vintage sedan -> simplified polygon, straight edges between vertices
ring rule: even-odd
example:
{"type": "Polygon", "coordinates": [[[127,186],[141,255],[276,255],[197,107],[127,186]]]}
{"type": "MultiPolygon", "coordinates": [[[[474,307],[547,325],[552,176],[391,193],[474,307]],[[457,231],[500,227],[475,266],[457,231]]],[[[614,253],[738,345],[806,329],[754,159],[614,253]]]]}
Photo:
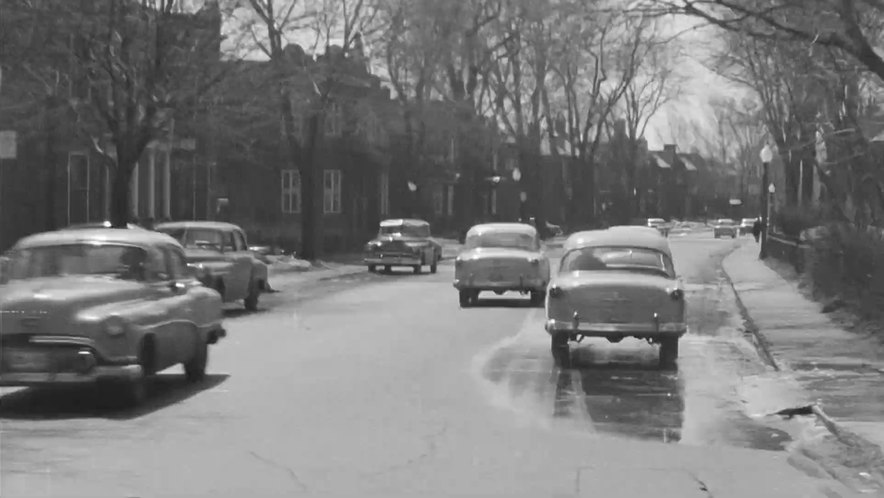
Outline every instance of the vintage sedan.
{"type": "Polygon", "coordinates": [[[516,291],[522,294],[530,294],[531,303],[538,306],[542,304],[546,295],[546,289],[550,276],[550,265],[549,260],[542,250],[539,234],[533,225],[517,223],[489,223],[474,226],[468,232],[465,238],[464,248],[455,260],[455,275],[454,286],[459,292],[459,302],[461,307],[468,307],[475,304],[481,291],[492,291],[499,295],[509,291],[516,291]]]}
{"type": "Polygon", "coordinates": [[[659,353],[661,365],[670,367],[678,356],[678,341],[687,329],[685,317],[685,297],[682,283],[676,276],[668,240],[659,234],[639,229],[581,231],[572,235],[565,242],[559,270],[550,283],[546,303],[546,330],[550,334],[552,355],[558,364],[567,366],[570,361],[570,341],[579,341],[586,337],[599,337],[615,343],[629,336],[660,345],[659,353]]]}
{"type": "Polygon", "coordinates": [[[29,236],[19,241],[4,258],[0,272],[0,386],[29,386],[96,383],[113,389],[119,396],[116,400],[133,406],[145,398],[145,382],[153,374],[176,364],[183,364],[187,379],[195,382],[205,378],[209,346],[223,337],[221,298],[217,292],[202,285],[187,266],[182,246],[170,236],[146,230],[84,229],[50,232],[29,236]]]}
{"type": "Polygon", "coordinates": [[[414,219],[389,219],[381,221],[377,237],[366,244],[364,262],[370,272],[376,271],[378,267],[382,267],[388,274],[394,266],[404,266],[411,267],[415,273],[421,273],[423,266],[429,265],[430,273],[436,273],[438,264],[442,257],[442,245],[431,237],[430,226],[426,221],[414,219]]]}
{"type": "Polygon", "coordinates": [[[726,218],[718,219],[713,222],[713,230],[714,238],[719,238],[727,236],[735,239],[739,234],[739,227],[734,220],[726,218]]]}
{"type": "Polygon", "coordinates": [[[242,300],[247,311],[256,311],[260,294],[270,290],[268,283],[268,265],[260,260],[249,248],[243,230],[236,225],[222,222],[200,221],[183,221],[158,224],[155,231],[168,234],[180,242],[185,249],[188,265],[194,268],[200,281],[219,292],[226,303],[242,300]]]}
{"type": "Polygon", "coordinates": [[[751,234],[754,226],[758,218],[743,218],[739,226],[739,234],[742,235],[751,234]]]}

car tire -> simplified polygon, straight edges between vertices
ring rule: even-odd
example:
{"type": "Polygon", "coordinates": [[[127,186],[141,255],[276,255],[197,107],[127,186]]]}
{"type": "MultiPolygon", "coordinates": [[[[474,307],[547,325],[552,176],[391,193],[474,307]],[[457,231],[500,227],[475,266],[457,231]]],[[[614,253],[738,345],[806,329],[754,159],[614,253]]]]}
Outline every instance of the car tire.
{"type": "Polygon", "coordinates": [[[389,265],[385,265],[387,266],[384,266],[384,273],[388,274],[391,273],[392,269],[393,268],[389,265]]]}
{"type": "Polygon", "coordinates": [[[571,368],[571,355],[568,334],[551,334],[551,351],[553,359],[556,365],[561,368],[571,368]]]}
{"type": "Polygon", "coordinates": [[[546,296],[546,291],[531,291],[530,297],[530,301],[531,305],[536,306],[543,306],[545,302],[546,296]]]}
{"type": "Polygon", "coordinates": [[[438,267],[438,263],[441,259],[440,255],[434,253],[433,260],[433,261],[430,266],[430,273],[434,274],[437,273],[438,267]]]}
{"type": "Polygon", "coordinates": [[[198,339],[200,344],[197,345],[197,350],[192,358],[184,364],[185,375],[187,380],[193,383],[201,381],[205,378],[207,364],[208,362],[208,350],[209,350],[207,341],[201,337],[198,339]]]}
{"type": "Polygon", "coordinates": [[[679,338],[665,338],[660,341],[659,359],[660,367],[664,369],[670,369],[675,368],[679,354],[679,338]]]}
{"type": "Polygon", "coordinates": [[[247,311],[253,312],[258,310],[258,304],[260,293],[260,289],[258,283],[252,280],[249,285],[249,292],[248,296],[244,300],[244,306],[247,311]]]}
{"type": "Polygon", "coordinates": [[[461,308],[465,308],[470,307],[474,304],[478,294],[471,290],[465,289],[460,289],[459,292],[459,303],[461,308]]]}
{"type": "Polygon", "coordinates": [[[377,271],[377,267],[374,265],[368,265],[368,267],[367,267],[369,272],[374,273],[377,271]]]}

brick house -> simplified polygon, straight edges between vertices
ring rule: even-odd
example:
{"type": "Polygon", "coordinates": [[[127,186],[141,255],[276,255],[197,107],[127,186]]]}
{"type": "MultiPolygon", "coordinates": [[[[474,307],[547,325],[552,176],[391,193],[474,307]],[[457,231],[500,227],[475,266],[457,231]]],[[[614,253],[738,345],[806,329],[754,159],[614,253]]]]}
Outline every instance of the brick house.
{"type": "MultiPolygon", "coordinates": [[[[322,65],[334,64],[336,77],[321,119],[314,160],[320,169],[321,225],[323,250],[333,251],[358,248],[376,231],[379,220],[391,213],[391,137],[396,131],[398,108],[377,77],[369,74],[365,64],[333,47],[325,54],[315,58],[307,55],[297,46],[291,45],[285,49],[291,60],[291,70],[286,77],[292,86],[295,131],[302,143],[306,138],[307,112],[306,103],[315,96],[312,81],[302,68],[314,69],[322,65]]],[[[282,130],[282,116],[277,99],[265,97],[271,95],[272,69],[269,62],[246,61],[234,63],[240,66],[224,85],[224,94],[219,96],[219,120],[224,128],[218,130],[216,193],[226,204],[225,218],[242,226],[254,242],[273,243],[292,250],[300,247],[302,186],[297,163],[292,162],[282,130]]]]}
{"type": "Polygon", "coordinates": [[[644,205],[649,216],[657,216],[669,219],[671,218],[684,219],[695,216],[693,198],[696,192],[697,168],[693,163],[685,161],[683,157],[678,154],[676,144],[665,144],[663,150],[649,151],[647,168],[644,173],[644,183],[647,187],[648,194],[644,205]]]}
{"type": "MultiPolygon", "coordinates": [[[[19,238],[32,233],[54,229],[77,223],[106,220],[109,216],[110,196],[109,164],[114,158],[113,149],[106,138],[98,144],[108,155],[98,153],[92,138],[85,134],[76,110],[90,104],[95,92],[107,89],[80,74],[72,54],[77,38],[72,33],[55,30],[51,32],[33,32],[33,60],[43,65],[29,72],[17,70],[16,66],[4,66],[2,87],[0,91],[0,130],[14,133],[15,158],[6,150],[0,165],[0,250],[8,248],[19,238]],[[36,81],[30,76],[34,71],[56,74],[55,86],[49,87],[42,81],[36,81]]],[[[132,203],[135,217],[191,217],[206,214],[201,208],[211,173],[199,174],[201,135],[192,133],[200,128],[184,118],[149,145],[140,161],[132,182],[132,203]]],[[[187,23],[197,36],[220,39],[221,22],[217,2],[208,2],[198,12],[174,14],[173,22],[187,23]]],[[[206,57],[220,57],[219,47],[213,45],[206,57]]],[[[0,19],[0,30],[12,31],[16,28],[0,19]]],[[[8,10],[2,18],[13,24],[17,22],[8,10]]],[[[84,11],[83,16],[93,15],[92,11],[84,11]]]]}

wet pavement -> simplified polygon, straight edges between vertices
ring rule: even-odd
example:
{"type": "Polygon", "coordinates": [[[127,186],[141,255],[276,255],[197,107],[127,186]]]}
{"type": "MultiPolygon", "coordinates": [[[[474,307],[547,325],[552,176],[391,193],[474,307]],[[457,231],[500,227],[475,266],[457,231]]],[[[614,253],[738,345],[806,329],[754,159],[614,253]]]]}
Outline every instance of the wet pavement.
{"type": "MultiPolygon", "coordinates": [[[[657,347],[630,338],[614,345],[602,339],[587,339],[572,349],[572,369],[557,370],[551,361],[547,336],[534,334],[532,328],[542,326],[540,313],[527,333],[493,352],[482,374],[512,398],[514,407],[533,406],[542,419],[543,396],[554,397],[547,415],[557,424],[566,421],[588,431],[641,439],[693,445],[726,445],[766,450],[784,450],[806,424],[801,421],[784,422],[777,417],[764,417],[764,411],[788,402],[774,380],[776,373],[766,365],[742,331],[742,322],[733,292],[720,267],[721,258],[732,249],[732,242],[692,238],[672,240],[674,255],[685,282],[688,307],[689,334],[682,338],[677,372],[659,369],[657,347]],[[555,386],[554,394],[549,395],[550,385],[555,386]]],[[[492,296],[484,304],[492,307],[495,302],[492,296]]]]}
{"type": "Polygon", "coordinates": [[[722,282],[717,262],[733,243],[706,236],[673,238],[677,266],[687,282],[691,333],[684,338],[677,371],[659,371],[656,348],[636,341],[613,344],[586,341],[575,349],[575,368],[562,371],[552,364],[541,309],[528,307],[526,298],[492,297],[476,308],[458,308],[451,263],[441,266],[437,275],[342,275],[319,281],[289,282],[283,292],[264,296],[257,314],[231,310],[226,321],[229,337],[212,349],[207,383],[186,385],[178,368],[162,373],[147,404],[134,411],[112,412],[86,392],[0,391],[0,497],[116,496],[418,496],[437,495],[525,496],[790,497],[831,496],[836,484],[797,470],[784,448],[799,433],[801,421],[758,416],[789,405],[790,392],[764,364],[743,335],[730,288],[722,282]]]}

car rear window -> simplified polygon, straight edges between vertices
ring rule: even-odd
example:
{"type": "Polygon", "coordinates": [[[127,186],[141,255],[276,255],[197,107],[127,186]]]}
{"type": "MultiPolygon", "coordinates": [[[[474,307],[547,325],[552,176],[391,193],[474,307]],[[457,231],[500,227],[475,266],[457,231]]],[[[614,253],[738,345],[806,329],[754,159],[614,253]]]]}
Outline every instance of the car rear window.
{"type": "Polygon", "coordinates": [[[539,250],[539,243],[536,237],[530,234],[520,233],[494,232],[487,232],[485,233],[469,235],[465,241],[465,249],[486,248],[505,248],[520,249],[532,251],[539,250]]]}
{"type": "Polygon", "coordinates": [[[663,274],[670,277],[674,277],[674,269],[670,258],[663,253],[652,249],[633,247],[591,247],[572,250],[563,257],[560,268],[560,272],[618,270],[645,271],[663,274]]]}

